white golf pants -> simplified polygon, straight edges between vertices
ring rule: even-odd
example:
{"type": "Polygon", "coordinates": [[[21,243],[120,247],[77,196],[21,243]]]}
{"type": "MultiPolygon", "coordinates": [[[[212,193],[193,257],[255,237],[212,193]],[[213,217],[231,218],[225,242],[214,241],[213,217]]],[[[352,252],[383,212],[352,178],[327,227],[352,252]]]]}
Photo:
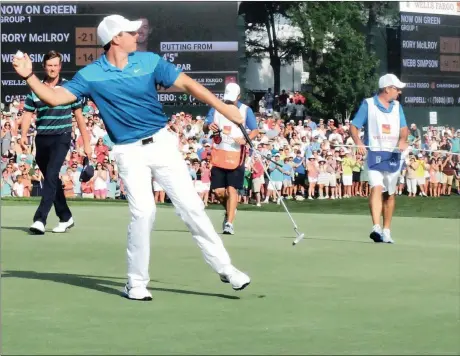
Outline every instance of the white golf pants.
{"type": "Polygon", "coordinates": [[[175,206],[178,213],[191,232],[196,243],[201,250],[205,260],[215,272],[221,273],[225,267],[232,263],[220,237],[216,232],[204,209],[204,204],[196,192],[187,166],[178,149],[176,142],[177,138],[164,129],[153,135],[153,142],[143,145],[140,140],[134,143],[114,146],[113,150],[115,158],[119,168],[119,174],[124,184],[131,214],[131,221],[128,227],[128,242],[127,251],[128,273],[128,282],[130,287],[146,287],[149,281],[150,235],[154,225],[156,209],[152,188],[152,175],[165,191],[175,206]]]}

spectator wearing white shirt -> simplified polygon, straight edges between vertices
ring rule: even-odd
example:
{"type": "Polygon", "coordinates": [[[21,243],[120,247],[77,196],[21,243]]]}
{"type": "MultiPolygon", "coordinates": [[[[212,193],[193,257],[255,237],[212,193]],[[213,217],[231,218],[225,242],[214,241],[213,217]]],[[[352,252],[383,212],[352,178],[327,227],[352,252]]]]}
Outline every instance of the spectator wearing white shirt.
{"type": "Polygon", "coordinates": [[[17,178],[17,181],[14,183],[12,188],[13,192],[13,196],[18,197],[23,197],[24,195],[24,188],[23,179],[21,175],[20,174],[17,178]]]}
{"type": "Polygon", "coordinates": [[[329,141],[332,142],[336,141],[337,143],[342,144],[343,144],[343,139],[342,135],[341,135],[337,132],[337,128],[334,127],[332,130],[332,132],[329,136],[329,141]]]}
{"type": "Polygon", "coordinates": [[[74,185],[74,192],[76,197],[81,197],[82,195],[81,188],[81,184],[79,179],[80,177],[80,173],[81,173],[78,169],[78,168],[77,164],[73,162],[71,166],[72,174],[72,178],[74,185]]]}

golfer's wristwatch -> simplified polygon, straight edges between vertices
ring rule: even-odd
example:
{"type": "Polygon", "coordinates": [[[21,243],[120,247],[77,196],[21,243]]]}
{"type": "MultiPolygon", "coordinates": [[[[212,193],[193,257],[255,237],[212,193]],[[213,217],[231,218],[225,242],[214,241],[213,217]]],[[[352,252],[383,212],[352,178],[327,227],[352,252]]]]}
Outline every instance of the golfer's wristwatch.
{"type": "Polygon", "coordinates": [[[31,77],[34,75],[33,70],[30,74],[25,77],[23,77],[23,80],[27,80],[26,81],[31,77]]]}

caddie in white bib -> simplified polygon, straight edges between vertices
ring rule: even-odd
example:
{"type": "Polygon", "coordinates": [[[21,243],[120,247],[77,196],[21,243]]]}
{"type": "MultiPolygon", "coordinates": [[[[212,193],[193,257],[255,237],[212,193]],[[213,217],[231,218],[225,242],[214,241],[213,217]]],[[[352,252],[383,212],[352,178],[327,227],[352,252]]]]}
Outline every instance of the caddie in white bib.
{"type": "Polygon", "coordinates": [[[371,215],[373,227],[369,237],[375,242],[394,243],[390,231],[390,227],[395,204],[395,195],[402,165],[402,157],[407,151],[408,146],[407,142],[408,130],[404,113],[400,104],[397,100],[406,84],[401,82],[394,74],[386,74],[379,79],[379,93],[373,97],[365,99],[362,103],[352,122],[350,130],[353,139],[358,149],[358,153],[367,155],[367,161],[369,184],[371,189],[370,200],[371,215]],[[364,142],[361,142],[360,131],[364,127],[364,142]],[[379,224],[383,212],[383,229],[379,224]]]}

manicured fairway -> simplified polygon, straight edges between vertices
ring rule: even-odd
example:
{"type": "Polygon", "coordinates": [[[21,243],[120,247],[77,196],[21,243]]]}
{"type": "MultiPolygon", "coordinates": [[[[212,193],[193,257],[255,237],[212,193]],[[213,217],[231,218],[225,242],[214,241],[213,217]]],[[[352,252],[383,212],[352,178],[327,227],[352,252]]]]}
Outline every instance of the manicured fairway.
{"type": "MultiPolygon", "coordinates": [[[[236,235],[223,237],[235,265],[252,276],[252,284],[243,292],[234,292],[229,285],[223,283],[204,262],[187,229],[171,208],[158,208],[156,230],[152,235],[151,286],[153,302],[133,302],[121,297],[126,271],[126,230],[130,212],[125,204],[92,204],[72,203],[76,228],[63,235],[48,233],[43,236],[31,236],[26,232],[36,204],[7,204],[2,207],[1,269],[2,354],[338,354],[458,354],[460,350],[459,333],[459,248],[460,220],[413,217],[395,217],[393,227],[394,245],[375,244],[368,238],[369,218],[364,215],[347,215],[346,207],[338,214],[294,213],[300,229],[308,237],[295,247],[290,246],[295,234],[287,217],[283,212],[240,211],[237,216],[236,235]]],[[[223,212],[211,209],[210,215],[216,227],[220,228],[223,212]]],[[[53,211],[47,229],[52,228],[57,221],[53,211]]]]}

